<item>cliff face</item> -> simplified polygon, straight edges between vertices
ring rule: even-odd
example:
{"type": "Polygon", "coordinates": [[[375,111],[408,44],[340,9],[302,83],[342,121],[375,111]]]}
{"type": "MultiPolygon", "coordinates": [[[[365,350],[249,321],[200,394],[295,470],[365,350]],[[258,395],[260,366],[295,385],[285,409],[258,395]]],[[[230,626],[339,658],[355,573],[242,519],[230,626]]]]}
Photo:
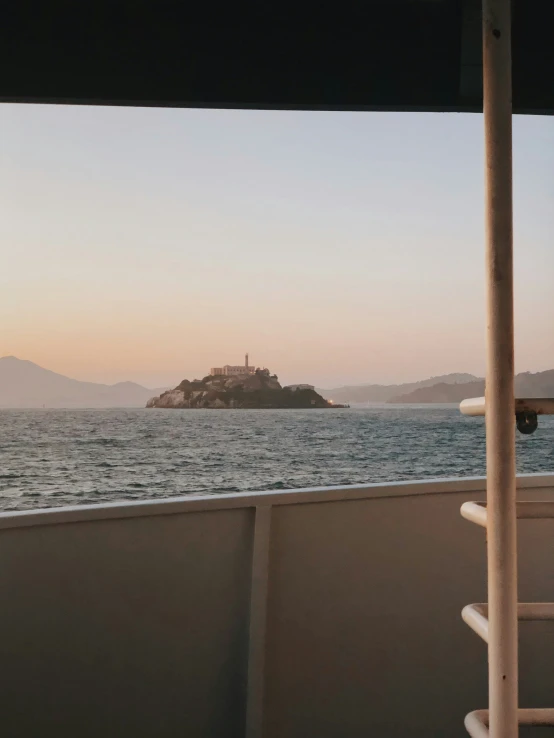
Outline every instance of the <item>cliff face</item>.
{"type": "Polygon", "coordinates": [[[266,370],[257,370],[254,375],[230,377],[220,376],[209,376],[199,380],[184,380],[175,388],[149,400],[147,404],[147,408],[207,408],[216,409],[235,408],[252,409],[301,408],[325,408],[330,406],[315,390],[293,390],[281,387],[277,377],[266,370]]]}
{"type": "Polygon", "coordinates": [[[173,408],[184,407],[185,397],[184,393],[181,391],[176,389],[167,391],[158,397],[151,398],[147,403],[146,407],[149,408],[155,407],[164,408],[173,408]]]}

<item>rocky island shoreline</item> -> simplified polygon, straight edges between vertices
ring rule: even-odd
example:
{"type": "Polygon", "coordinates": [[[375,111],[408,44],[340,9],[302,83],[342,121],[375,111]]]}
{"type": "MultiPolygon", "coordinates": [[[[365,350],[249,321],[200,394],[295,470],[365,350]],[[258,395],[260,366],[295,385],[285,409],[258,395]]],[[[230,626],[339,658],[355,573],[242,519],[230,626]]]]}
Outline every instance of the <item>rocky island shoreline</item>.
{"type": "Polygon", "coordinates": [[[294,409],[329,408],[334,406],[312,388],[304,385],[281,386],[276,375],[271,375],[267,369],[257,369],[253,374],[236,376],[212,375],[190,381],[185,379],[175,388],[150,399],[147,403],[146,408],[183,409],[207,408],[212,409],[294,409]]]}

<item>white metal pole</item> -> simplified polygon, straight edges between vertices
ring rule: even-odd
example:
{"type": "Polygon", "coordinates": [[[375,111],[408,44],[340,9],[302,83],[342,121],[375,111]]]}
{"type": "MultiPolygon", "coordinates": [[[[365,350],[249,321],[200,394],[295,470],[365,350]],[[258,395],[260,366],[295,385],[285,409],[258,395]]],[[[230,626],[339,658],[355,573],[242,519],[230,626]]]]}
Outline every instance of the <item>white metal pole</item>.
{"type": "Polygon", "coordinates": [[[517,575],[514,386],[513,273],[512,194],[511,7],[511,0],[483,0],[483,67],[486,180],[487,347],[486,402],[487,458],[487,519],[489,646],[489,729],[491,738],[518,738],[517,575]]]}

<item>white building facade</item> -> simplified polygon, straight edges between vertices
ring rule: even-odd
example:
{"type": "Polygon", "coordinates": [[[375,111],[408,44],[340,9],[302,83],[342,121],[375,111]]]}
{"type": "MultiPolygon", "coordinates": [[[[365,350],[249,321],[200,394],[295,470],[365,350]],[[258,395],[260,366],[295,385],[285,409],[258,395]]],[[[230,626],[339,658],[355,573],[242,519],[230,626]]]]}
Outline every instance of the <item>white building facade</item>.
{"type": "Polygon", "coordinates": [[[245,354],[245,365],[226,365],[222,367],[210,368],[210,376],[236,376],[251,375],[255,374],[256,370],[255,366],[249,366],[249,355],[245,354]]]}

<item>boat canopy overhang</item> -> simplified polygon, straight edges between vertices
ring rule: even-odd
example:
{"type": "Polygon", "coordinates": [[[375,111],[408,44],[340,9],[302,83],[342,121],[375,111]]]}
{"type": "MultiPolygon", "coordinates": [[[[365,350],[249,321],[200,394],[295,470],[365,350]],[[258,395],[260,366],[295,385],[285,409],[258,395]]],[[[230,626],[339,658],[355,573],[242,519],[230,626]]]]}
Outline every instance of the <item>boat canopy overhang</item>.
{"type": "MultiPolygon", "coordinates": [[[[0,101],[147,106],[424,111],[482,111],[482,37],[480,0],[373,0],[354,2],[285,5],[262,3],[250,7],[234,4],[145,3],[129,0],[113,3],[72,4],[58,0],[44,4],[10,3],[11,8],[4,8],[0,34],[0,101]]],[[[554,110],[554,47],[552,37],[554,11],[550,0],[513,0],[513,112],[553,114],[554,110]]]]}

